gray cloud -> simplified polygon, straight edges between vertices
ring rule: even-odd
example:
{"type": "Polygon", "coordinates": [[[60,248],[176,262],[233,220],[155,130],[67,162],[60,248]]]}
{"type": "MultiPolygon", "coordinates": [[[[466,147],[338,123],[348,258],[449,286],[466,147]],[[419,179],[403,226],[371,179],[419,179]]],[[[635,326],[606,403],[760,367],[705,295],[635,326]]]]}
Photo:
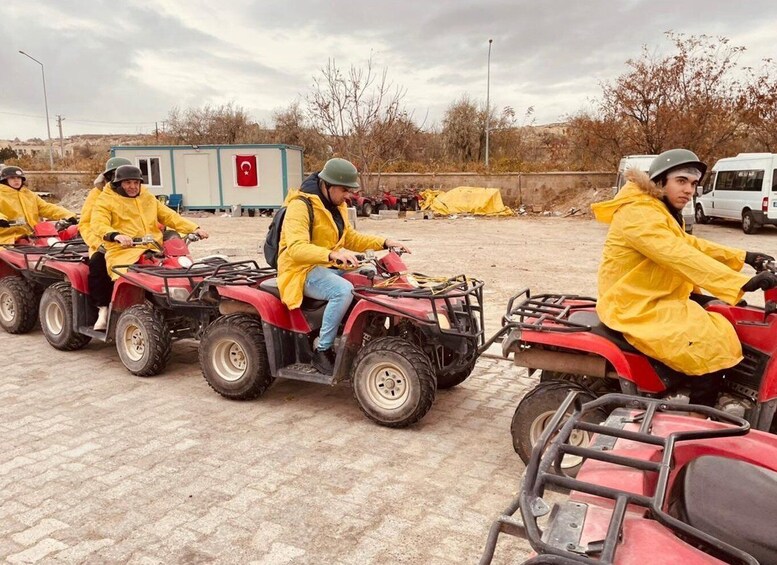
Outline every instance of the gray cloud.
{"type": "Polygon", "coordinates": [[[519,114],[533,104],[538,122],[557,120],[586,106],[599,93],[599,83],[623,73],[626,59],[639,56],[643,43],[665,51],[671,47],[662,35],[665,30],[728,36],[735,45],[740,37],[753,60],[770,55],[771,39],[756,32],[775,28],[777,4],[767,0],[749,1],[747,10],[725,1],[614,0],[480,1],[456,0],[419,3],[415,0],[269,1],[240,0],[219,5],[205,0],[112,3],[107,1],[7,0],[4,4],[4,40],[0,50],[0,69],[14,80],[0,86],[0,137],[45,135],[39,67],[16,52],[21,48],[45,63],[50,113],[66,115],[66,133],[118,131],[148,131],[174,107],[236,102],[261,120],[309,90],[313,78],[331,57],[340,65],[362,64],[370,57],[389,68],[389,78],[407,89],[406,102],[418,116],[439,122],[446,106],[465,93],[478,100],[485,100],[488,38],[494,38],[491,63],[491,100],[496,106],[513,106],[519,114]],[[102,122],[134,122],[138,124],[82,124],[78,119],[102,122]]]}

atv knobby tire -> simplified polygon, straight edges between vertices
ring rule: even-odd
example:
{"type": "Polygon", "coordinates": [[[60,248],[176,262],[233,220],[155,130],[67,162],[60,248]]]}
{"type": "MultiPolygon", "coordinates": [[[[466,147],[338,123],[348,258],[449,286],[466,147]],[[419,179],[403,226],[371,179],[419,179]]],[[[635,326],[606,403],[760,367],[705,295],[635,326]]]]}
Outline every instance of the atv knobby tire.
{"type": "Polygon", "coordinates": [[[437,386],[435,374],[430,361],[418,347],[398,337],[383,337],[371,341],[361,349],[354,360],[351,379],[354,395],[362,411],[368,418],[381,425],[396,428],[406,427],[419,421],[429,410],[433,404],[437,386]]]}
{"type": "Polygon", "coordinates": [[[118,319],[115,336],[116,348],[122,362],[131,374],[144,377],[157,375],[163,371],[170,359],[172,348],[172,339],[167,323],[159,311],[149,304],[139,304],[130,307],[122,313],[118,319]]]}
{"type": "Polygon", "coordinates": [[[59,282],[51,285],[44,292],[40,302],[39,315],[42,332],[50,345],[59,350],[70,351],[81,349],[91,341],[91,337],[77,332],[73,326],[72,288],[68,282],[59,282]]]}
{"type": "Polygon", "coordinates": [[[242,313],[235,313],[218,318],[207,328],[200,342],[199,357],[202,374],[212,389],[224,397],[237,400],[250,400],[260,397],[273,382],[274,378],[271,374],[261,320],[253,315],[242,313]]]}
{"type": "Polygon", "coordinates": [[[613,392],[618,393],[622,391],[617,380],[610,378],[594,377],[583,375],[559,372],[546,370],[542,370],[540,374],[540,382],[555,381],[568,381],[580,386],[593,393],[598,396],[613,392]]]}
{"type": "Polygon", "coordinates": [[[40,298],[40,294],[34,286],[20,276],[14,275],[0,279],[0,326],[7,332],[13,334],[24,334],[32,330],[38,318],[38,302],[40,298]]]}
{"type": "MultiPolygon", "coordinates": [[[[514,414],[511,425],[511,431],[514,448],[525,464],[529,462],[534,445],[546,428],[555,413],[571,391],[578,391],[580,400],[584,403],[595,399],[596,395],[584,387],[571,382],[562,380],[541,382],[528,392],[520,402],[514,414]]],[[[569,455],[565,455],[561,467],[565,475],[572,477],[576,476],[583,462],[581,458],[569,455]]],[[[569,439],[569,443],[578,446],[588,446],[590,442],[590,437],[588,433],[575,430],[569,439]]],[[[585,421],[597,423],[603,422],[608,415],[602,411],[591,414],[585,421]]]]}

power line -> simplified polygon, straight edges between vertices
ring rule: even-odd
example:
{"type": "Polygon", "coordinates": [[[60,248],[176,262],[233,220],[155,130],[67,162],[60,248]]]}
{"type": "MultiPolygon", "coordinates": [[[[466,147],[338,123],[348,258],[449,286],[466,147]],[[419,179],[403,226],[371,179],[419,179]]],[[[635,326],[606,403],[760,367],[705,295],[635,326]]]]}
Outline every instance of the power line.
{"type": "MultiPolygon", "coordinates": [[[[84,123],[99,124],[122,125],[152,125],[157,122],[133,122],[111,121],[86,120],[75,118],[67,118],[72,123],[84,123]]],[[[44,116],[0,111],[0,114],[36,118],[45,120],[44,116]]]]}

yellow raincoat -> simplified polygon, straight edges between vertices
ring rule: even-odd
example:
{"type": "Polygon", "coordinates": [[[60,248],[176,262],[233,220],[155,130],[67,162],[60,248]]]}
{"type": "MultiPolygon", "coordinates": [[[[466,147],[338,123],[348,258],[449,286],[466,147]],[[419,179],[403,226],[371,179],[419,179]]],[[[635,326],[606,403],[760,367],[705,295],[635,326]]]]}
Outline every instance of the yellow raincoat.
{"type": "Polygon", "coordinates": [[[596,219],[610,225],[599,270],[597,313],[604,324],[622,333],[635,348],[686,375],[701,375],[732,367],[742,359],[741,345],[732,325],[721,315],[705,311],[703,307],[688,297],[698,287],[733,305],[743,296],[741,288],[751,277],[738,272],[744,265],[745,251],[727,247],[688,235],[669,212],[661,199],[662,191],[642,171],[630,170],[627,174],[628,182],[612,200],[591,205],[596,219]]]}
{"type": "Polygon", "coordinates": [[[197,229],[198,225],[184,218],[157,200],[143,185],[137,198],[123,197],[110,188],[105,188],[97,197],[91,217],[90,231],[103,239],[102,244],[106,250],[106,262],[109,274],[114,281],[120,276],[112,270],[114,266],[134,264],[147,249],[157,249],[154,245],[136,246],[124,248],[118,243],[106,241],[104,236],[115,232],[135,238],[151,234],[161,246],[163,237],[159,222],[183,234],[193,233],[197,229]]]}
{"type": "Polygon", "coordinates": [[[103,189],[95,187],[89,193],[82,207],[79,223],[79,232],[83,240],[89,247],[89,257],[104,243],[102,237],[98,234],[93,232],[92,227],[92,217],[95,204],[103,189]]]}
{"type": "Polygon", "coordinates": [[[24,186],[18,191],[4,184],[0,184],[0,218],[12,222],[23,217],[28,226],[15,226],[7,228],[0,228],[0,244],[13,244],[16,239],[32,233],[31,228],[44,219],[52,219],[56,220],[76,217],[75,213],[54,204],[45,201],[24,186]]]}
{"type": "Polygon", "coordinates": [[[382,249],[386,238],[358,233],[349,223],[346,203],[341,204],[338,208],[345,225],[342,237],[338,238],[338,232],[336,224],[318,196],[297,191],[291,191],[286,199],[287,208],[280,237],[278,264],[278,285],[282,300],[290,309],[299,308],[303,298],[304,284],[308,273],[316,266],[333,266],[328,257],[331,251],[345,248],[357,252],[382,249]],[[309,214],[307,205],[295,197],[309,198],[313,206],[314,213],[313,236],[311,241],[309,226],[309,214]]]}

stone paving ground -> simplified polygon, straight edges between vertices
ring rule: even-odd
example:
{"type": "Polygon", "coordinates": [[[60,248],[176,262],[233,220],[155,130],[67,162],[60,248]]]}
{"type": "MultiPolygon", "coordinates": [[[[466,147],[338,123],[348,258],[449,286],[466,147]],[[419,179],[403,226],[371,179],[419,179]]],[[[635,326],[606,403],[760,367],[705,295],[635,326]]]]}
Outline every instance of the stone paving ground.
{"type": "MultiPolygon", "coordinates": [[[[477,563],[490,525],[516,493],[523,466],[511,446],[509,426],[514,408],[530,381],[524,372],[503,361],[482,358],[471,378],[453,390],[441,391],[431,412],[412,429],[396,430],[379,427],[362,416],[347,384],[333,387],[278,380],[263,398],[244,403],[225,400],[209,389],[199,371],[195,341],[176,342],[172,364],[162,376],[143,379],[128,374],[111,345],[90,344],[84,351],[67,353],[50,348],[37,328],[30,335],[14,336],[0,332],[0,347],[5,354],[0,396],[0,559],[10,563],[297,563],[336,564],[393,563],[434,564],[477,563]]],[[[499,545],[495,564],[522,561],[528,546],[510,537],[499,545]]]]}

